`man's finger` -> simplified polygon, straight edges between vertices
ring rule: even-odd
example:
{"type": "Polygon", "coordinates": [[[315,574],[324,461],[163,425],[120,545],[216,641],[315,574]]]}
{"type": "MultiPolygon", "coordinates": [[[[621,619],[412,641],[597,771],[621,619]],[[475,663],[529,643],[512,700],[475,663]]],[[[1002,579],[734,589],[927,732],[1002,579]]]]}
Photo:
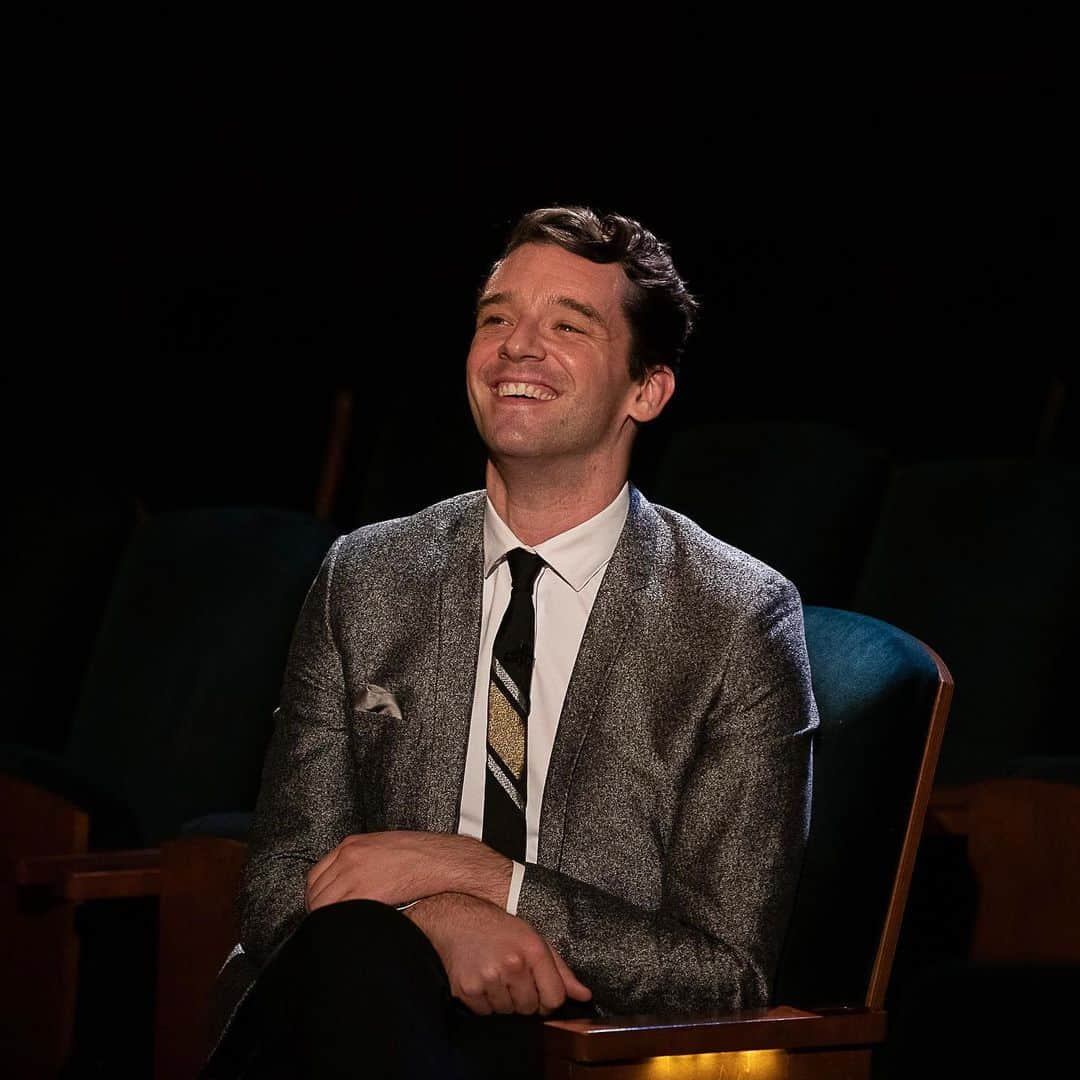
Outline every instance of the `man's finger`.
{"type": "Polygon", "coordinates": [[[317,888],[309,888],[306,897],[306,903],[309,911],[313,911],[322,906],[334,902],[336,878],[328,878],[324,875],[317,888]]]}
{"type": "Polygon", "coordinates": [[[483,983],[482,992],[495,1012],[502,1013],[513,1013],[513,1002],[505,984],[503,973],[495,963],[488,963],[478,973],[483,983]]]}
{"type": "Polygon", "coordinates": [[[512,997],[506,985],[500,982],[487,984],[485,988],[486,997],[494,1012],[502,1014],[509,1014],[515,1011],[512,997]]]}
{"type": "Polygon", "coordinates": [[[347,875],[343,873],[331,871],[323,875],[317,884],[307,892],[307,904],[309,911],[341,900],[366,898],[361,891],[357,890],[352,887],[347,875]]]}
{"type": "Polygon", "coordinates": [[[506,986],[512,1001],[514,1012],[527,1015],[535,1013],[539,1005],[538,993],[533,974],[529,967],[517,955],[515,963],[508,965],[509,969],[506,975],[506,986]]]}
{"type": "Polygon", "coordinates": [[[592,998],[592,993],[590,989],[580,982],[556,950],[552,946],[550,951],[568,996],[579,1001],[586,1001],[592,998]]]}
{"type": "Polygon", "coordinates": [[[565,1002],[566,993],[564,981],[558,970],[554,960],[553,953],[546,945],[539,960],[533,961],[532,974],[538,994],[541,1012],[552,1012],[565,1002]]]}
{"type": "Polygon", "coordinates": [[[321,875],[319,879],[313,879],[309,877],[308,881],[305,887],[305,902],[309,910],[311,910],[312,902],[318,891],[325,887],[325,875],[321,875]]]}
{"type": "Polygon", "coordinates": [[[307,874],[307,890],[309,894],[317,883],[335,863],[341,850],[342,845],[338,844],[329,851],[311,867],[307,874]]]}
{"type": "Polygon", "coordinates": [[[305,899],[309,906],[312,899],[328,885],[337,874],[332,870],[333,861],[327,861],[328,856],[314,866],[307,874],[305,889],[305,899]]]}
{"type": "Polygon", "coordinates": [[[492,1007],[483,994],[473,995],[466,995],[459,992],[458,997],[472,1012],[478,1015],[490,1015],[492,1011],[492,1007]]]}

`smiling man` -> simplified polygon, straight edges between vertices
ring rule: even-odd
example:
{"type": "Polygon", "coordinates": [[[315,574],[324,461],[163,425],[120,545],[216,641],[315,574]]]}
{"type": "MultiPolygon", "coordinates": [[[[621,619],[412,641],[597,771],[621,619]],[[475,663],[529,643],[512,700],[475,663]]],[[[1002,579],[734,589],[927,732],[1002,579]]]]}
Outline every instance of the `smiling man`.
{"type": "Polygon", "coordinates": [[[254,823],[241,897],[242,943],[222,975],[247,983],[207,1070],[209,1076],[539,1076],[543,1016],[750,1007],[767,1003],[808,830],[812,731],[817,725],[798,592],[780,573],[646,498],[626,480],[635,433],[668,404],[695,307],[664,246],[636,221],[579,208],[547,208],[524,216],[481,288],[466,374],[470,407],[488,451],[485,491],[467,493],[405,518],[363,527],[336,540],[309,592],[295,630],[254,823]]]}

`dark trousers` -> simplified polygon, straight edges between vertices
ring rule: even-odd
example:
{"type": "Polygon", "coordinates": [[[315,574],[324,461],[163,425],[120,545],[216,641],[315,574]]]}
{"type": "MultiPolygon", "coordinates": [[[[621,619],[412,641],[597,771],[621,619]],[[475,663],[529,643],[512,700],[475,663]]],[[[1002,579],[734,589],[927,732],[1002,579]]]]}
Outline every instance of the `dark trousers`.
{"type": "Polygon", "coordinates": [[[542,1020],[536,1016],[506,1015],[476,1016],[452,996],[440,957],[424,934],[401,912],[377,902],[356,900],[330,905],[313,912],[267,964],[234,1017],[204,1073],[206,1080],[230,1077],[246,1080],[281,1077],[470,1080],[477,1078],[536,1080],[542,1076],[542,1020]]]}

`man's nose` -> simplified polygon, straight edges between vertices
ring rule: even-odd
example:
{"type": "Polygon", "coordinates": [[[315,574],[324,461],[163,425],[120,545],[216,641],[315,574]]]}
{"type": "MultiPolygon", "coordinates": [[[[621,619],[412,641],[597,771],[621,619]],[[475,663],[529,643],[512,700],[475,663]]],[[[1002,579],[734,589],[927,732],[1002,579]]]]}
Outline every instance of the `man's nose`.
{"type": "Polygon", "coordinates": [[[521,360],[542,359],[546,352],[538,320],[527,318],[520,318],[502,343],[500,353],[510,360],[521,360]]]}

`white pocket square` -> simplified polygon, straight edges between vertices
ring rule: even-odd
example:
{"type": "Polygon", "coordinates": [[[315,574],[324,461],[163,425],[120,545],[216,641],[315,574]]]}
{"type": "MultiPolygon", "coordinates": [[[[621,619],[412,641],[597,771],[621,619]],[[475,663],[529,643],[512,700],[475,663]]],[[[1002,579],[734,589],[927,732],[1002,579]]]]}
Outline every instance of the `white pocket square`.
{"type": "Polygon", "coordinates": [[[356,710],[384,714],[399,720],[402,718],[401,710],[395,697],[389,690],[375,684],[365,684],[362,692],[356,704],[356,710]]]}

